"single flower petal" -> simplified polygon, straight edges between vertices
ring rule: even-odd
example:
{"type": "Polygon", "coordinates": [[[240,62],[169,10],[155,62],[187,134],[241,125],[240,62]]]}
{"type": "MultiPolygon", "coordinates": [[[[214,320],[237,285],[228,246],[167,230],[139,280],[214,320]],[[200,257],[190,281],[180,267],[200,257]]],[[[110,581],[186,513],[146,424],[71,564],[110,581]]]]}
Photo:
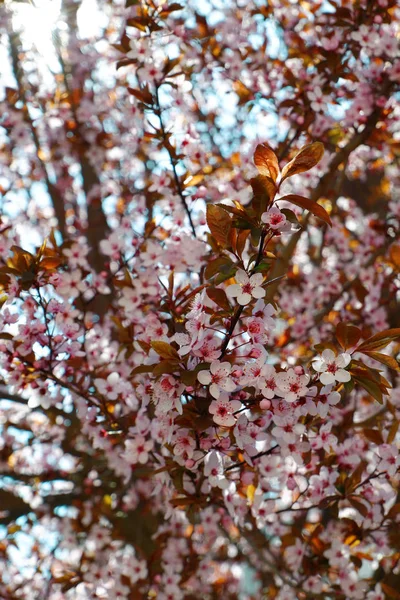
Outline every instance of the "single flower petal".
{"type": "Polygon", "coordinates": [[[313,360],[312,365],[313,369],[318,372],[322,372],[326,370],[327,366],[324,360],[320,358],[317,358],[313,360]]]}
{"type": "Polygon", "coordinates": [[[323,385],[327,385],[332,384],[334,383],[335,379],[334,375],[331,373],[325,372],[320,375],[320,380],[323,385]]]}
{"type": "Polygon", "coordinates": [[[328,400],[329,404],[334,405],[335,405],[341,400],[341,396],[339,392],[333,391],[335,392],[331,392],[328,396],[328,400]]]}
{"type": "Polygon", "coordinates": [[[335,376],[337,381],[342,382],[346,382],[350,381],[351,377],[350,373],[347,371],[343,369],[339,369],[336,373],[335,376]]]}
{"type": "Polygon", "coordinates": [[[200,383],[204,385],[209,385],[211,381],[211,375],[209,371],[203,370],[205,371],[201,371],[197,374],[197,378],[200,383]]]}
{"type": "Polygon", "coordinates": [[[255,286],[260,286],[263,282],[264,278],[262,274],[263,273],[255,273],[257,274],[253,274],[250,278],[250,282],[252,286],[257,287],[255,286]]]}
{"type": "Polygon", "coordinates": [[[348,365],[351,361],[351,355],[348,353],[344,353],[340,355],[339,355],[336,360],[336,364],[339,368],[343,368],[348,366],[348,365]]]}
{"type": "Polygon", "coordinates": [[[242,287],[238,284],[231,284],[225,290],[227,295],[231,297],[235,297],[239,295],[241,293],[242,289],[242,287]]]}
{"type": "Polygon", "coordinates": [[[240,269],[236,272],[235,278],[236,280],[239,284],[245,284],[249,282],[249,278],[247,274],[244,270],[240,269]]]}
{"type": "Polygon", "coordinates": [[[252,297],[249,293],[242,293],[238,295],[237,300],[240,305],[246,305],[251,301],[252,297]]]}
{"type": "Polygon", "coordinates": [[[240,401],[236,400],[230,402],[230,408],[232,412],[235,412],[241,409],[242,405],[242,404],[240,401]]]}
{"type": "Polygon", "coordinates": [[[335,355],[333,351],[330,349],[325,349],[322,353],[322,355],[323,359],[327,362],[331,362],[335,359],[335,355]]]}
{"type": "Polygon", "coordinates": [[[220,395],[220,391],[219,387],[216,384],[212,383],[209,389],[211,394],[214,398],[218,399],[220,395]]]}
{"type": "Polygon", "coordinates": [[[234,391],[236,389],[236,385],[231,379],[227,379],[219,384],[222,389],[228,392],[234,391]]]}
{"type": "Polygon", "coordinates": [[[252,294],[253,297],[258,299],[264,297],[266,293],[266,292],[263,288],[259,287],[255,287],[257,288],[253,289],[252,294]]]}

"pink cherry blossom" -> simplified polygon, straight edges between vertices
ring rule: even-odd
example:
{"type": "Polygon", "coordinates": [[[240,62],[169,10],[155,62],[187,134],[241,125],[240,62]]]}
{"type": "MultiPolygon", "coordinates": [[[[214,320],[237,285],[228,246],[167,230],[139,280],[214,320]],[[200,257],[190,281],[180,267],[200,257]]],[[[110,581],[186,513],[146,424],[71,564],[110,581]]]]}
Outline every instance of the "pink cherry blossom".
{"type": "Polygon", "coordinates": [[[322,353],[321,357],[314,359],[312,365],[315,370],[320,373],[320,381],[325,385],[333,384],[335,381],[344,382],[350,381],[351,377],[350,373],[345,370],[351,360],[351,355],[347,353],[340,354],[336,357],[333,351],[329,349],[325,349],[322,353]]]}
{"type": "Polygon", "coordinates": [[[203,370],[198,373],[197,378],[202,385],[210,385],[209,389],[211,394],[214,398],[218,399],[222,391],[231,392],[236,388],[236,385],[231,378],[231,364],[227,362],[221,362],[218,360],[214,360],[210,366],[210,370],[203,370]]]}
{"type": "Polygon", "coordinates": [[[275,379],[278,386],[276,393],[279,396],[283,398],[288,402],[294,402],[299,398],[306,395],[307,391],[307,385],[310,379],[310,376],[306,374],[297,374],[294,369],[290,369],[286,372],[278,373],[275,379]]]}
{"type": "Polygon", "coordinates": [[[239,304],[242,305],[248,305],[252,298],[261,298],[265,296],[265,291],[261,286],[263,282],[263,276],[261,273],[257,273],[249,277],[245,271],[239,269],[235,276],[237,282],[236,284],[232,284],[226,288],[227,295],[234,298],[236,297],[239,304]]]}
{"type": "Polygon", "coordinates": [[[217,400],[212,401],[209,408],[209,412],[213,415],[213,419],[216,424],[226,427],[229,427],[235,425],[236,421],[234,414],[236,411],[240,410],[241,406],[242,406],[240,401],[232,400],[230,402],[228,394],[221,392],[217,400]]]}
{"type": "Polygon", "coordinates": [[[263,213],[261,217],[262,222],[266,224],[274,231],[282,232],[286,232],[291,230],[291,223],[287,221],[286,216],[282,213],[278,207],[274,205],[268,211],[263,213]]]}

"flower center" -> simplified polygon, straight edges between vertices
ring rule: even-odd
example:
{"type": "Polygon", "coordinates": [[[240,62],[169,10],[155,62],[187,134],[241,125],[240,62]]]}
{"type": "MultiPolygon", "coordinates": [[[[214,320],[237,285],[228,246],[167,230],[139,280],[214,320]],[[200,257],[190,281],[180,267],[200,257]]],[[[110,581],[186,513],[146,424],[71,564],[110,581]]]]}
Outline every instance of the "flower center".
{"type": "Polygon", "coordinates": [[[252,285],[248,282],[242,286],[242,290],[244,294],[245,293],[251,294],[252,290],[252,285]]]}
{"type": "Polygon", "coordinates": [[[274,378],[272,378],[268,380],[267,379],[265,383],[267,388],[274,390],[277,386],[275,381],[274,378]]]}

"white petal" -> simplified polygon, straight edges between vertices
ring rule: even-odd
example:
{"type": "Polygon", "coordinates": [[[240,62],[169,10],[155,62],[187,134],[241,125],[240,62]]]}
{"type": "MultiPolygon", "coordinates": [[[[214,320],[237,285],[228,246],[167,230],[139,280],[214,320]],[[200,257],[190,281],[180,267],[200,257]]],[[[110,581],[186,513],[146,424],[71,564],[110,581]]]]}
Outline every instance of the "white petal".
{"type": "Polygon", "coordinates": [[[217,360],[213,360],[210,366],[210,372],[214,375],[218,372],[221,366],[221,363],[217,360]]]}
{"type": "Polygon", "coordinates": [[[313,360],[312,365],[313,369],[318,372],[322,372],[326,370],[327,366],[324,360],[320,358],[317,358],[313,360]]]}
{"type": "Polygon", "coordinates": [[[266,293],[266,292],[263,288],[259,287],[257,287],[252,290],[252,295],[253,297],[258,299],[264,297],[266,293]]]}
{"type": "Polygon", "coordinates": [[[343,368],[347,366],[351,361],[351,355],[348,353],[344,353],[340,355],[339,355],[336,360],[335,362],[338,367],[343,368]]]}
{"type": "Polygon", "coordinates": [[[262,274],[263,273],[256,273],[250,277],[250,282],[252,286],[260,286],[263,282],[264,278],[262,274]]]}
{"type": "Polygon", "coordinates": [[[227,415],[224,417],[214,417],[214,421],[219,424],[227,427],[235,425],[236,421],[234,416],[232,415],[227,415]]]}
{"type": "Polygon", "coordinates": [[[327,362],[331,362],[335,359],[335,355],[333,351],[330,349],[325,349],[322,353],[322,355],[323,359],[327,362]]]}
{"type": "Polygon", "coordinates": [[[246,293],[242,293],[238,295],[237,300],[240,305],[246,305],[251,301],[252,297],[250,294],[246,293]]]}
{"type": "Polygon", "coordinates": [[[198,381],[202,384],[205,385],[206,385],[210,384],[211,380],[211,375],[209,371],[203,370],[205,371],[200,371],[197,376],[198,381]]]}
{"type": "Polygon", "coordinates": [[[241,409],[242,405],[242,404],[240,401],[236,400],[230,402],[230,407],[232,412],[235,412],[241,409]]]}
{"type": "Polygon", "coordinates": [[[342,382],[346,382],[350,381],[351,377],[350,373],[347,371],[343,369],[339,369],[336,373],[335,376],[337,381],[342,382]]]}
{"type": "Polygon", "coordinates": [[[226,381],[220,383],[220,387],[226,391],[230,392],[235,390],[236,386],[234,382],[232,380],[228,379],[224,380],[226,381]]]}
{"type": "Polygon", "coordinates": [[[328,385],[334,383],[335,379],[334,375],[331,373],[325,372],[320,375],[320,380],[323,385],[328,385]]]}
{"type": "Polygon", "coordinates": [[[211,384],[210,389],[209,387],[211,395],[215,398],[218,399],[220,395],[220,391],[219,387],[215,384],[211,384]]]}
{"type": "Polygon", "coordinates": [[[227,295],[231,297],[235,297],[239,295],[241,293],[242,287],[238,284],[231,284],[225,290],[227,295]]]}
{"type": "Polygon", "coordinates": [[[333,391],[335,392],[331,392],[328,396],[328,400],[329,404],[334,405],[335,405],[341,400],[341,396],[339,392],[333,391]]]}
{"type": "MultiPolygon", "coordinates": [[[[218,366],[218,372],[224,371],[222,372],[226,375],[230,374],[231,370],[231,365],[229,362],[225,361],[226,362],[219,363],[218,366]]],[[[214,372],[212,369],[210,370],[213,372],[214,372]]]]}
{"type": "Polygon", "coordinates": [[[235,278],[238,283],[243,284],[244,284],[248,283],[249,279],[249,278],[245,271],[241,269],[239,269],[236,273],[235,278]]]}

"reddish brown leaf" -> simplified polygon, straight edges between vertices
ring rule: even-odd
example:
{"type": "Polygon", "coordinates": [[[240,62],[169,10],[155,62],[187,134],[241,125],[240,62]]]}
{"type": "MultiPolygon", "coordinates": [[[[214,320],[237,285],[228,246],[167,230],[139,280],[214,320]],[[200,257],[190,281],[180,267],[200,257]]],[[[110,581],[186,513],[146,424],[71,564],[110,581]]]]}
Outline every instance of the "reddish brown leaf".
{"type": "Polygon", "coordinates": [[[357,351],[361,352],[366,351],[372,351],[384,348],[391,342],[399,338],[400,338],[400,328],[392,328],[379,333],[369,338],[362,343],[358,346],[357,351]]]}
{"type": "Polygon", "coordinates": [[[384,442],[381,432],[379,430],[368,428],[366,428],[362,430],[363,435],[370,441],[378,445],[383,444],[384,442]]]}
{"type": "Polygon", "coordinates": [[[350,496],[348,499],[350,503],[362,516],[366,518],[368,514],[369,510],[367,506],[358,498],[360,497],[350,496]]]}
{"type": "Polygon", "coordinates": [[[350,324],[344,323],[339,323],[336,328],[336,337],[339,343],[345,350],[354,346],[358,343],[362,333],[360,329],[350,324]]]}
{"type": "Polygon", "coordinates": [[[232,221],[227,211],[219,206],[211,204],[207,204],[207,223],[211,233],[215,240],[223,247],[227,247],[232,221]]]}
{"type": "Polygon", "coordinates": [[[166,359],[180,359],[179,355],[176,349],[166,342],[162,341],[152,341],[151,346],[161,358],[166,359]]]}
{"type": "Polygon", "coordinates": [[[390,444],[394,441],[395,438],[399,428],[399,424],[400,424],[398,420],[394,420],[390,428],[387,439],[387,443],[390,444]]]}
{"type": "Polygon", "coordinates": [[[315,202],[309,199],[296,194],[291,194],[283,197],[279,199],[289,202],[309,211],[317,217],[326,223],[331,226],[332,224],[331,220],[328,213],[322,206],[315,202]]]}
{"type": "Polygon", "coordinates": [[[224,268],[228,269],[232,268],[233,264],[229,257],[225,256],[221,256],[209,262],[205,270],[204,274],[206,279],[210,279],[224,268]]]}
{"type": "Polygon", "coordinates": [[[315,142],[311,144],[304,146],[296,155],[282,170],[282,181],[289,177],[309,170],[317,164],[321,159],[324,153],[324,147],[322,143],[318,142],[315,142]]]}
{"type": "Polygon", "coordinates": [[[381,363],[394,370],[399,371],[400,371],[400,366],[398,362],[393,357],[386,355],[385,354],[373,351],[363,351],[363,355],[364,354],[381,363]]]}
{"type": "Polygon", "coordinates": [[[387,584],[381,582],[381,587],[384,592],[388,597],[389,598],[395,600],[400,600],[400,592],[397,591],[393,588],[387,584]]]}
{"type": "Polygon", "coordinates": [[[280,172],[278,160],[273,150],[269,146],[268,144],[259,144],[256,148],[254,155],[254,162],[260,174],[267,177],[271,178],[273,182],[276,182],[280,172]]]}
{"type": "Polygon", "coordinates": [[[230,304],[226,294],[224,290],[220,288],[210,287],[205,291],[211,300],[212,300],[219,306],[223,309],[229,312],[232,308],[230,304]]]}
{"type": "Polygon", "coordinates": [[[349,476],[345,483],[346,494],[348,494],[355,490],[360,483],[362,479],[363,472],[364,472],[368,464],[366,461],[361,461],[355,469],[353,473],[349,476]]]}

